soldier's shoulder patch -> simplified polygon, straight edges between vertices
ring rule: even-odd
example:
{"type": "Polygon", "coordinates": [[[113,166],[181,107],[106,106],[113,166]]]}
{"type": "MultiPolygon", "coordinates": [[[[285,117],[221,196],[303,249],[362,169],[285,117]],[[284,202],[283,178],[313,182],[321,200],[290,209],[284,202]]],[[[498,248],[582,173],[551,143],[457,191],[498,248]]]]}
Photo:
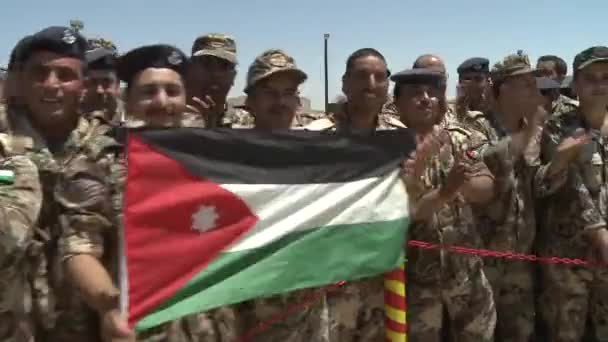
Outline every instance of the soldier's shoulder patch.
{"type": "Polygon", "coordinates": [[[4,184],[9,185],[14,183],[14,177],[15,175],[13,170],[0,168],[0,184],[4,184]]]}

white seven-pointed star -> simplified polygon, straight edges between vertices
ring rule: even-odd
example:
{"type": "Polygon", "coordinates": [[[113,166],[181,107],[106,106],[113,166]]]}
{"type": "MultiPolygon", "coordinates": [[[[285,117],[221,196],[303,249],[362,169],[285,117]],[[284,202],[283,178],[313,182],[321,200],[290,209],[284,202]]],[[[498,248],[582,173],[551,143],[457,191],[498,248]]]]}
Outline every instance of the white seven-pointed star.
{"type": "Polygon", "coordinates": [[[192,216],[192,229],[200,232],[204,232],[214,228],[216,225],[216,221],[219,217],[216,211],[216,208],[212,206],[206,206],[202,205],[192,216]]]}

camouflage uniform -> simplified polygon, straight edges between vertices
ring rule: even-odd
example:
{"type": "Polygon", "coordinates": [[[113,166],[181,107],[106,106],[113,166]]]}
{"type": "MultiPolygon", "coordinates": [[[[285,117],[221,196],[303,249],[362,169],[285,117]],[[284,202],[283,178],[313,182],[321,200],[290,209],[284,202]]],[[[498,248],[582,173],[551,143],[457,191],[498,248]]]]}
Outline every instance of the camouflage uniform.
{"type": "Polygon", "coordinates": [[[560,94],[558,98],[553,102],[552,106],[552,110],[551,114],[555,114],[557,115],[560,113],[566,113],[577,109],[579,105],[579,102],[566,96],[560,94]]]}
{"type": "MultiPolygon", "coordinates": [[[[94,55],[99,49],[103,49],[107,50],[106,54],[92,57],[87,57],[90,68],[102,68],[112,70],[113,66],[112,60],[118,57],[118,51],[116,45],[110,40],[102,38],[94,38],[92,39],[88,39],[87,55],[92,54],[94,55]]],[[[114,125],[119,125],[127,119],[123,102],[119,95],[116,99],[116,107],[91,110],[83,107],[83,115],[85,118],[94,120],[97,118],[102,118],[106,121],[110,122],[114,125]]]]}
{"type": "MultiPolygon", "coordinates": [[[[67,208],[64,221],[71,223],[63,227],[61,246],[61,253],[64,260],[79,254],[89,254],[99,259],[113,277],[117,279],[117,245],[118,229],[122,221],[122,200],[124,185],[126,178],[126,165],[122,147],[114,138],[117,133],[108,122],[98,121],[96,126],[90,128],[96,132],[88,142],[86,149],[88,153],[82,158],[72,159],[72,169],[79,171],[68,174],[63,178],[57,192],[63,206],[67,208]]],[[[173,342],[210,341],[236,341],[239,330],[237,323],[236,311],[231,307],[224,307],[204,313],[191,315],[139,333],[137,337],[138,341],[169,341],[173,342]]],[[[127,127],[140,127],[146,124],[141,120],[131,119],[126,122],[127,127]]]]}
{"type": "Polygon", "coordinates": [[[36,225],[32,243],[29,247],[28,255],[32,268],[30,278],[33,299],[32,304],[37,327],[36,337],[45,341],[95,341],[98,336],[97,318],[93,311],[88,308],[64,274],[58,250],[62,222],[61,217],[63,211],[55,194],[58,180],[66,173],[73,172],[68,165],[70,161],[83,153],[82,149],[88,138],[89,123],[84,119],[80,119],[76,128],[62,145],[49,146],[38,132],[32,127],[26,111],[22,109],[8,110],[6,123],[0,125],[8,128],[8,133],[13,136],[22,136],[30,138],[33,146],[28,155],[36,165],[39,171],[44,199],[39,218],[36,225]]]}
{"type": "MultiPolygon", "coordinates": [[[[538,245],[540,255],[587,259],[590,255],[589,251],[591,247],[587,237],[589,232],[606,227],[606,205],[608,198],[608,186],[605,179],[608,145],[600,133],[592,130],[593,141],[575,163],[562,173],[550,178],[545,174],[559,142],[577,129],[586,127],[581,114],[576,111],[571,111],[550,119],[545,127],[542,139],[542,159],[543,165],[539,170],[535,180],[535,184],[541,211],[541,231],[538,245]]],[[[543,294],[540,301],[541,312],[549,329],[554,331],[565,341],[578,341],[583,334],[588,313],[596,327],[596,333],[604,338],[608,338],[608,325],[604,319],[608,313],[608,271],[603,268],[572,267],[561,265],[546,265],[542,268],[543,278],[543,294]]]]}
{"type": "MultiPolygon", "coordinates": [[[[582,113],[578,109],[568,112],[558,113],[547,121],[542,138],[542,164],[535,178],[535,186],[541,207],[540,215],[542,226],[539,248],[539,255],[587,259],[591,256],[592,246],[588,235],[600,229],[605,229],[608,215],[608,183],[606,179],[608,160],[608,142],[605,135],[598,130],[589,128],[582,113]],[[592,140],[565,170],[550,177],[547,173],[551,162],[561,141],[581,127],[591,134],[592,140]]],[[[583,335],[588,317],[593,324],[597,340],[608,340],[608,271],[605,267],[595,268],[558,265],[547,265],[542,268],[543,284],[541,300],[541,312],[554,341],[579,341],[583,335]]],[[[575,56],[574,69],[579,70],[596,61],[608,62],[608,47],[595,47],[586,50],[575,56]]]]}
{"type": "MultiPolygon", "coordinates": [[[[413,248],[407,250],[408,337],[414,341],[441,341],[444,310],[448,313],[451,337],[455,341],[492,341],[496,322],[496,311],[491,287],[484,273],[482,259],[476,256],[454,254],[444,251],[432,251],[413,248]]],[[[429,191],[440,188],[452,167],[456,156],[469,156],[464,159],[473,169],[477,175],[492,176],[483,164],[482,155],[487,145],[485,137],[479,133],[451,121],[443,127],[450,140],[443,144],[438,155],[429,160],[424,174],[420,180],[405,180],[412,201],[415,202],[429,191]]],[[[475,220],[471,205],[467,204],[461,194],[443,207],[427,222],[413,222],[408,233],[408,239],[417,240],[446,245],[452,245],[479,248],[483,246],[481,235],[475,220]]]]}
{"type": "Polygon", "coordinates": [[[27,251],[31,241],[42,203],[42,193],[38,174],[38,170],[32,161],[23,155],[26,151],[27,142],[22,139],[0,134],[0,173],[2,173],[0,183],[0,272],[3,276],[0,280],[0,342],[17,342],[34,341],[35,330],[32,316],[31,289],[27,279],[31,266],[28,262],[27,251]]]}
{"type": "MultiPolygon", "coordinates": [[[[470,111],[460,119],[463,124],[484,134],[490,144],[490,148],[484,156],[484,161],[495,178],[495,195],[490,203],[473,207],[486,250],[510,251],[528,254],[532,252],[536,234],[535,208],[532,193],[532,185],[534,174],[539,164],[539,136],[533,138],[522,156],[513,156],[509,147],[509,134],[498,122],[498,113],[491,112],[485,113],[470,111]]],[[[528,341],[534,333],[535,321],[534,282],[534,269],[532,264],[526,262],[495,258],[484,258],[484,271],[492,286],[497,312],[496,338],[505,341],[528,341]]],[[[493,67],[492,74],[497,79],[532,72],[527,56],[520,54],[509,56],[493,67]]]]}

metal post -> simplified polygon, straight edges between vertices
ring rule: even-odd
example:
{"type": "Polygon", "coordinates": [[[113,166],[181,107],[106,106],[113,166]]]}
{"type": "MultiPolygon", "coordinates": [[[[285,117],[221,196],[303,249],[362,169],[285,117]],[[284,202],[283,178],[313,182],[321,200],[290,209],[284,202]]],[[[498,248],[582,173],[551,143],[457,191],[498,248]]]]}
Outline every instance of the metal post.
{"type": "Polygon", "coordinates": [[[325,33],[324,36],[324,92],[325,98],[324,96],[325,113],[329,112],[328,86],[328,41],[330,36],[329,33],[325,33]]]}

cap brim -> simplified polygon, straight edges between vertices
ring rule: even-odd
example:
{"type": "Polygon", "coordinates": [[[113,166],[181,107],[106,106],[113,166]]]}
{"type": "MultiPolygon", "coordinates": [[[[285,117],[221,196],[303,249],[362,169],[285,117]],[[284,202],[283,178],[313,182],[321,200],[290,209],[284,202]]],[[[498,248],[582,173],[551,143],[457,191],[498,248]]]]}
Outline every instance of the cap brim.
{"type": "Polygon", "coordinates": [[[277,70],[271,71],[256,78],[254,82],[246,87],[245,90],[246,93],[256,84],[263,80],[268,78],[273,75],[281,73],[290,73],[297,77],[298,79],[298,84],[300,84],[306,81],[308,77],[306,73],[303,71],[299,69],[295,68],[291,69],[287,69],[277,70]]]}
{"type": "Polygon", "coordinates": [[[238,62],[235,54],[220,51],[208,50],[202,49],[204,50],[199,50],[193,53],[192,56],[194,57],[207,56],[211,56],[219,58],[227,61],[233,64],[238,64],[238,62]]]}
{"type": "Polygon", "coordinates": [[[600,58],[592,59],[582,63],[578,66],[577,70],[580,70],[590,65],[595,63],[604,62],[604,63],[608,62],[608,57],[604,58],[600,58]]]}

